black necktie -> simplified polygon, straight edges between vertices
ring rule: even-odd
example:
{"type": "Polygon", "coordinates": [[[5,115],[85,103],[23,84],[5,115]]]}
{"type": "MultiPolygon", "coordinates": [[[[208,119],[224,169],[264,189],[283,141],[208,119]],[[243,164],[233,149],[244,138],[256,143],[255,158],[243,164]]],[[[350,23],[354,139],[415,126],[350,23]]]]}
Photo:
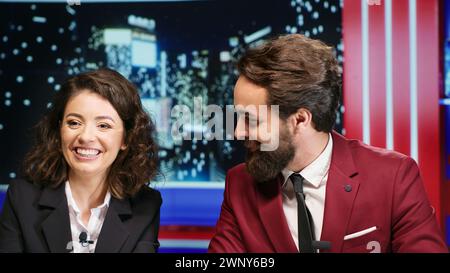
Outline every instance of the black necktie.
{"type": "Polygon", "coordinates": [[[309,212],[305,202],[305,197],[303,191],[303,186],[304,178],[300,174],[294,173],[290,177],[293,184],[296,195],[297,200],[298,220],[298,241],[299,245],[300,253],[315,253],[313,246],[313,238],[312,219],[309,212]]]}

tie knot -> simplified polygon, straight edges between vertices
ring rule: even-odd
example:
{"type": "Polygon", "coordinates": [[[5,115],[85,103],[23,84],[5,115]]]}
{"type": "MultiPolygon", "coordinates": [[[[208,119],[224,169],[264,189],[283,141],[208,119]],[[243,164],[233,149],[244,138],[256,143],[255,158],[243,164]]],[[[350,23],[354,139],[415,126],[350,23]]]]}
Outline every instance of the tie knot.
{"type": "Polygon", "coordinates": [[[292,182],[294,187],[294,191],[298,194],[299,193],[303,194],[303,185],[304,179],[301,175],[297,173],[293,173],[290,177],[290,178],[292,182]]]}

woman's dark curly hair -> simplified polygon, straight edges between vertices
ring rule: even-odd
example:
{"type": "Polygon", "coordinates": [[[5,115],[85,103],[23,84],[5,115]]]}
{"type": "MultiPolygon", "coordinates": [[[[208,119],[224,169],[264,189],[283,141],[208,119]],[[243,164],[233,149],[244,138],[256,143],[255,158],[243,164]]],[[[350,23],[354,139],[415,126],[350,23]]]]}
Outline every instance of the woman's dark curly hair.
{"type": "Polygon", "coordinates": [[[120,152],[110,168],[107,178],[108,188],[113,196],[120,199],[134,195],[156,175],[158,167],[158,148],[153,136],[155,129],[154,124],[144,110],[136,87],[120,74],[113,70],[105,68],[80,74],[68,79],[62,86],[60,91],[55,95],[51,109],[36,126],[36,144],[26,156],[24,162],[24,173],[26,178],[33,183],[45,186],[56,187],[67,181],[69,167],[62,153],[60,130],[61,123],[66,105],[71,98],[80,92],[86,90],[99,95],[108,100],[118,113],[123,122],[125,129],[125,143],[128,147],[120,152]]]}

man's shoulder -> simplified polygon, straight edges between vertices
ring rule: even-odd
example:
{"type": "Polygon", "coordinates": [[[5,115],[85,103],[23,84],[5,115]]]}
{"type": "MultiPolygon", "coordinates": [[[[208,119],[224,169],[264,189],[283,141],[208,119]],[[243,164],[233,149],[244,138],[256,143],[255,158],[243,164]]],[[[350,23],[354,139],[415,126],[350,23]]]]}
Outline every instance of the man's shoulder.
{"type": "Polygon", "coordinates": [[[253,180],[252,176],[248,173],[245,163],[241,163],[237,165],[228,170],[227,175],[227,180],[233,180],[237,179],[242,180],[249,180],[253,181],[253,180]]]}
{"type": "Polygon", "coordinates": [[[230,191],[230,188],[233,188],[233,191],[241,191],[239,190],[244,189],[248,190],[250,185],[252,187],[256,184],[254,179],[248,172],[245,163],[241,163],[229,169],[227,173],[226,180],[226,186],[230,191]]]}
{"type": "Polygon", "coordinates": [[[344,138],[344,142],[347,144],[350,149],[355,165],[360,166],[368,166],[379,165],[385,168],[397,168],[401,163],[407,161],[414,161],[408,156],[399,152],[366,144],[359,140],[353,139],[348,139],[344,138]]]}
{"type": "Polygon", "coordinates": [[[228,174],[236,174],[247,173],[246,167],[245,163],[241,163],[237,165],[236,165],[228,170],[228,174]]]}

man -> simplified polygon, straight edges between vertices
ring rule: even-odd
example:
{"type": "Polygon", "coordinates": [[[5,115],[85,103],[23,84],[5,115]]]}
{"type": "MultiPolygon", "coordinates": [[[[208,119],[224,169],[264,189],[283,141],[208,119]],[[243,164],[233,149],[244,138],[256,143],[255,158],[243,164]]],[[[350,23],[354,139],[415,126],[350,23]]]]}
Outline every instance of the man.
{"type": "Polygon", "coordinates": [[[278,37],[259,47],[248,50],[237,64],[240,75],[234,90],[234,98],[237,109],[269,105],[269,112],[278,106],[279,119],[270,118],[250,110],[239,118],[235,133],[237,138],[244,138],[248,153],[246,162],[231,169],[227,174],[224,199],[215,234],[209,246],[209,252],[417,252],[447,252],[434,212],[427,198],[416,162],[405,155],[366,145],[356,140],[350,140],[333,131],[339,99],[341,94],[340,69],[331,48],[319,41],[296,34],[278,37]],[[279,130],[269,132],[272,138],[279,137],[278,149],[263,152],[261,148],[269,139],[260,140],[264,133],[257,128],[275,122],[279,122],[279,130]]]}

